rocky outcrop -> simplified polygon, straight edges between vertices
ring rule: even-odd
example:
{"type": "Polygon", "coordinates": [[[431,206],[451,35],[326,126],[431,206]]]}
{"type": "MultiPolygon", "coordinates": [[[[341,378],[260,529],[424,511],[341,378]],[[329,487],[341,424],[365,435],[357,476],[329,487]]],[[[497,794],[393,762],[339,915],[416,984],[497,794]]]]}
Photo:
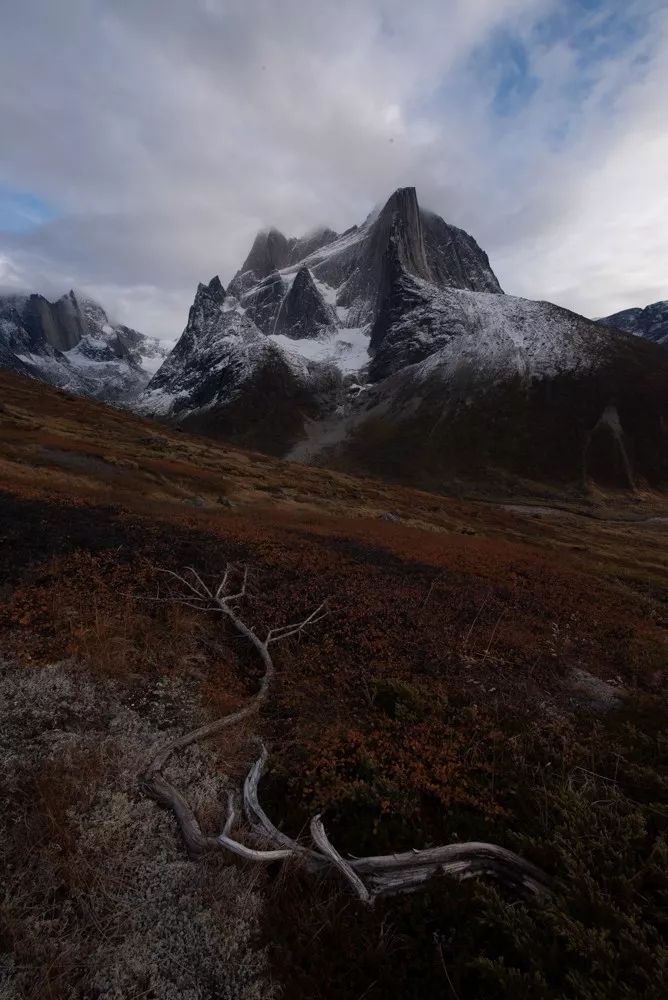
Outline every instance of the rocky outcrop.
{"type": "Polygon", "coordinates": [[[337,303],[350,309],[353,323],[374,322],[383,306],[390,287],[390,277],[395,261],[404,274],[443,287],[500,293],[501,289],[487,257],[472,237],[419,206],[415,189],[409,187],[394,191],[379,213],[370,215],[362,227],[353,227],[328,246],[322,254],[314,253],[306,261],[314,276],[337,289],[337,303]]]}
{"type": "Polygon", "coordinates": [[[290,246],[285,236],[275,228],[258,232],[247,258],[239,271],[240,275],[251,271],[257,280],[261,280],[273,272],[288,265],[290,257],[290,246]]]}
{"type": "Polygon", "coordinates": [[[616,403],[608,403],[593,428],[587,442],[585,452],[585,473],[600,484],[616,488],[634,488],[633,466],[629,454],[629,443],[625,439],[625,435],[616,403]]]}
{"type": "Polygon", "coordinates": [[[193,303],[189,311],[188,321],[184,332],[171,354],[186,357],[188,352],[193,349],[198,338],[216,328],[226,297],[225,290],[218,276],[214,276],[207,285],[199,282],[193,303]]]}
{"type": "Polygon", "coordinates": [[[325,303],[312,278],[308,268],[302,266],[297,273],[287,294],[283,300],[275,322],[274,332],[283,334],[293,339],[303,339],[316,337],[323,328],[334,327],[337,320],[333,309],[325,303]]]}
{"type": "Polygon", "coordinates": [[[323,228],[314,231],[303,237],[297,238],[293,238],[289,240],[289,259],[288,263],[292,265],[297,264],[313,253],[335,241],[338,237],[336,232],[328,228],[323,228]]]}
{"type": "Polygon", "coordinates": [[[235,274],[228,288],[229,293],[240,297],[264,279],[289,266],[298,264],[307,257],[337,239],[337,233],[325,227],[313,231],[305,236],[286,238],[281,232],[274,228],[262,230],[256,236],[250,251],[240,270],[235,274]]]}
{"type": "Polygon", "coordinates": [[[501,293],[502,289],[492,269],[487,255],[478,245],[474,238],[464,231],[448,224],[434,213],[422,210],[421,215],[426,258],[433,282],[440,287],[450,287],[482,292],[501,293]]]}
{"type": "Polygon", "coordinates": [[[368,302],[370,317],[386,296],[390,279],[388,271],[392,272],[396,264],[406,274],[430,281],[432,277],[427,260],[422,231],[422,220],[414,188],[401,188],[390,197],[371,227],[353,274],[346,284],[342,297],[343,305],[350,305],[360,300],[368,302]]]}
{"type": "Polygon", "coordinates": [[[32,343],[37,347],[43,340],[56,350],[63,351],[70,350],[78,344],[84,333],[81,313],[74,292],[70,292],[52,304],[41,295],[33,294],[26,299],[22,312],[22,323],[29,333],[32,343]]]}
{"type": "Polygon", "coordinates": [[[262,332],[268,335],[274,332],[277,317],[285,295],[286,286],[279,272],[275,271],[253,287],[242,298],[244,308],[248,316],[262,332]]]}
{"type": "Polygon", "coordinates": [[[288,357],[269,336],[265,335],[233,296],[227,295],[216,277],[209,285],[200,284],[183,333],[167,360],[145,390],[138,405],[140,412],[174,421],[194,431],[220,436],[239,444],[277,454],[284,453],[304,434],[304,420],[316,418],[320,410],[320,398],[336,390],[341,380],[331,368],[288,357]]]}
{"type": "MultiPolygon", "coordinates": [[[[404,316],[415,313],[423,299],[419,285],[405,269],[402,263],[397,238],[392,234],[384,253],[381,272],[382,282],[378,290],[376,309],[371,331],[369,351],[373,358],[370,368],[370,377],[375,381],[393,372],[396,368],[423,358],[431,346],[428,342],[417,353],[408,346],[408,338],[402,335],[393,339],[401,341],[401,358],[394,352],[386,353],[382,358],[378,352],[388,336],[404,316]]],[[[414,331],[418,335],[421,323],[417,322],[414,331]]]]}

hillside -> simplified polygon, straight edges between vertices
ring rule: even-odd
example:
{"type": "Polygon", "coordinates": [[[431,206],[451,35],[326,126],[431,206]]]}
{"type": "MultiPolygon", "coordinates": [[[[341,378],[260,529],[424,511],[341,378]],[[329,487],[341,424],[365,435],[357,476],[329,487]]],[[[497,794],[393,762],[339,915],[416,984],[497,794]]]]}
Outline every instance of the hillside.
{"type": "MultiPolygon", "coordinates": [[[[169,995],[309,998],[514,997],[660,996],[668,984],[666,947],[661,937],[666,866],[665,677],[668,616],[668,508],[659,493],[595,491],[586,503],[458,500],[287,462],[227,446],[51,389],[11,373],[0,373],[0,520],[2,579],[0,614],[2,731],[3,861],[2,944],[15,952],[11,976],[20,996],[53,998],[169,995]],[[220,852],[189,860],[171,813],[147,797],[138,781],[153,747],[242,706],[257,690],[261,671],[252,648],[219,618],[179,598],[161,571],[194,567],[208,581],[218,580],[227,562],[250,567],[250,585],[238,611],[258,631],[301,620],[327,599],[328,616],[276,648],[275,686],[257,717],[179,752],[165,773],[187,796],[208,836],[221,830],[226,792],[238,790],[262,737],[271,754],[259,796],[271,820],[296,837],[316,812],[342,855],[380,854],[462,841],[489,841],[515,852],[546,872],[554,894],[551,902],[528,902],[494,880],[437,878],[415,895],[379,900],[372,909],[357,902],[337,875],[315,878],[297,864],[262,866],[220,852]]],[[[238,819],[234,835],[251,843],[252,835],[238,819]]]]}

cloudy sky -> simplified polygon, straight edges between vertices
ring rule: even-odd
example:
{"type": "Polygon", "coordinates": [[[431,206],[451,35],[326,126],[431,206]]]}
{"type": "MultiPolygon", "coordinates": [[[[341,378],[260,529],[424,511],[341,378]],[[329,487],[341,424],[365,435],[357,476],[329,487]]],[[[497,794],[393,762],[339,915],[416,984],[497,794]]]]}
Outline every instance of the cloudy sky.
{"type": "Polygon", "coordinates": [[[472,233],[487,252],[506,292],[551,300],[592,316],[668,297],[668,5],[662,0],[4,0],[0,38],[0,288],[32,288],[53,296],[73,286],[97,297],[115,318],[168,339],[181,332],[197,281],[219,273],[225,284],[242,261],[258,228],[273,223],[290,236],[324,223],[340,230],[360,220],[398,185],[416,185],[420,202],[472,233]]]}

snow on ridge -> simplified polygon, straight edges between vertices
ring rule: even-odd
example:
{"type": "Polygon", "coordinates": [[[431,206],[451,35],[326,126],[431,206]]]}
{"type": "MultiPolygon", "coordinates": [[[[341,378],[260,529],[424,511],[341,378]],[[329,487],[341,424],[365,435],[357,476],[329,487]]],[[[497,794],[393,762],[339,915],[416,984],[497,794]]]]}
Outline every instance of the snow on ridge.
{"type": "Polygon", "coordinates": [[[364,225],[341,234],[337,239],[313,252],[305,257],[298,266],[306,266],[310,269],[316,266],[326,260],[344,251],[349,249],[366,238],[369,226],[365,223],[364,225]]]}
{"type": "Polygon", "coordinates": [[[39,295],[35,300],[51,312],[51,328],[44,318],[30,325],[24,312],[30,300],[28,296],[0,296],[0,339],[5,350],[4,363],[12,368],[12,355],[18,365],[27,365],[41,380],[76,394],[92,397],[118,405],[130,405],[165,359],[169,349],[155,339],[146,337],[134,330],[110,322],[102,306],[90,299],[70,292],[53,304],[39,295]],[[63,337],[56,307],[66,309],[77,322],[73,328],[70,324],[63,337]],[[74,342],[74,346],[63,347],[74,342]]]}
{"type": "Polygon", "coordinates": [[[190,395],[188,388],[179,392],[173,392],[160,388],[146,389],[135,409],[140,413],[145,412],[155,416],[167,416],[179,398],[184,398],[190,395]]]}
{"type": "Polygon", "coordinates": [[[326,304],[336,308],[338,289],[333,287],[311,274],[311,277],[316,287],[326,304]]]}
{"type": "Polygon", "coordinates": [[[271,334],[266,339],[275,344],[284,354],[310,362],[335,365],[344,375],[353,374],[362,370],[369,363],[369,352],[370,332],[368,327],[338,329],[330,334],[324,334],[316,339],[304,339],[294,340],[282,334],[271,334]]]}
{"type": "MultiPolygon", "coordinates": [[[[460,372],[475,389],[516,377],[547,378],[593,366],[605,351],[588,322],[553,305],[485,291],[470,291],[460,286],[465,279],[454,266],[438,282],[421,279],[404,269],[390,290],[356,282],[356,275],[370,273],[375,284],[380,284],[362,249],[378,216],[372,213],[364,223],[247,287],[244,281],[237,282],[238,299],[230,293],[219,306],[212,302],[191,320],[190,340],[163,368],[155,387],[149,387],[143,396],[142,409],[149,399],[155,413],[186,413],[190,396],[202,400],[212,382],[210,406],[228,402],[238,396],[255,371],[271,359],[267,351],[284,361],[301,380],[319,394],[324,369],[334,368],[348,381],[363,373],[373,383],[375,396],[382,397],[386,379],[440,379],[446,389],[460,372]],[[317,331],[305,312],[300,331],[308,336],[298,340],[278,332],[277,318],[301,268],[306,268],[320,297],[332,313],[317,331]],[[392,296],[385,312],[376,298],[381,292],[392,296]],[[374,355],[370,356],[371,319],[376,325],[374,355]]],[[[480,287],[477,261],[468,284],[480,287]]],[[[340,378],[329,403],[336,404],[341,386],[340,378]]]]}
{"type": "Polygon", "coordinates": [[[505,295],[456,289],[441,289],[424,304],[436,313],[437,321],[442,317],[442,326],[453,332],[450,337],[442,339],[433,354],[420,363],[421,374],[426,375],[438,369],[442,373],[465,364],[483,371],[496,370],[498,376],[527,375],[544,378],[588,367],[597,360],[606,337],[599,338],[589,329],[584,333],[580,328],[580,318],[551,304],[505,295]]]}
{"type": "Polygon", "coordinates": [[[161,354],[157,353],[149,355],[145,353],[142,357],[142,367],[149,377],[151,377],[157,372],[164,362],[166,360],[167,352],[161,354]]]}

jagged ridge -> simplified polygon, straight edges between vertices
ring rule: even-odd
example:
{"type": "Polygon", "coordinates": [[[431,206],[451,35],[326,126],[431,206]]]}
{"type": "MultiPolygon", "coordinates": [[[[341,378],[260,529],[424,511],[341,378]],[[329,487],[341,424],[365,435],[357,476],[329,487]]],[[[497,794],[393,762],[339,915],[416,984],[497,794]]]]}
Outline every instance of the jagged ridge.
{"type": "Polygon", "coordinates": [[[644,308],[639,307],[627,309],[601,319],[599,323],[619,329],[634,335],[641,336],[656,343],[668,346],[668,300],[662,300],[649,305],[644,308]]]}
{"type": "Polygon", "coordinates": [[[668,356],[651,344],[643,344],[548,303],[533,302],[504,295],[485,253],[471,236],[420,207],[414,188],[401,188],[391,196],[380,211],[338,236],[329,230],[299,241],[269,229],[260,234],[225,296],[218,283],[212,307],[201,308],[208,293],[200,289],[183,337],[167,364],[151,382],[142,402],[144,409],[244,444],[303,461],[316,461],[442,488],[457,474],[504,483],[509,477],[583,484],[590,478],[627,489],[644,480],[657,486],[668,482],[668,356]]]}
{"type": "Polygon", "coordinates": [[[38,294],[0,296],[0,364],[4,367],[41,380],[80,395],[89,396],[111,402],[128,404],[136,399],[168,352],[166,345],[123,325],[111,325],[102,306],[71,291],[53,303],[38,294]]]}

